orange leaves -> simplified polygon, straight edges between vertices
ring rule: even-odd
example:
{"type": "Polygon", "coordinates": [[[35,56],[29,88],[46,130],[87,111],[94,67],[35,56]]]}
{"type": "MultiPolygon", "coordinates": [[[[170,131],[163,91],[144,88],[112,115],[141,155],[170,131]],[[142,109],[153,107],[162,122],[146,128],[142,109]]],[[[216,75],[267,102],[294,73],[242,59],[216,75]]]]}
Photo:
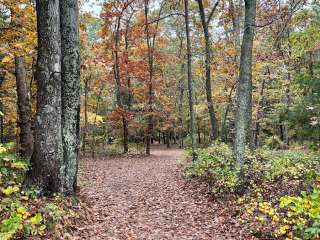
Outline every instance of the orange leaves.
{"type": "Polygon", "coordinates": [[[36,45],[36,21],[35,10],[32,4],[27,0],[15,1],[17,0],[4,0],[3,5],[4,9],[8,9],[8,12],[10,12],[10,22],[6,22],[7,26],[2,30],[3,32],[0,37],[0,40],[7,43],[11,53],[15,55],[27,55],[31,53],[35,49],[36,45]]]}
{"type": "Polygon", "coordinates": [[[122,108],[116,108],[116,109],[112,111],[110,115],[109,120],[112,126],[113,126],[116,128],[120,128],[122,127],[123,119],[130,123],[132,122],[135,116],[133,113],[126,110],[122,108]]]}

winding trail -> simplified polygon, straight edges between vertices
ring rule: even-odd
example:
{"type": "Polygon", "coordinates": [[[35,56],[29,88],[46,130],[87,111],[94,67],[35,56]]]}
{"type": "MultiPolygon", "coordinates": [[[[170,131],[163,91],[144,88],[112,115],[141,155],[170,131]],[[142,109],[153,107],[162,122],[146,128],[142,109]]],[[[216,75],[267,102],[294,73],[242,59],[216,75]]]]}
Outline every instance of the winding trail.
{"type": "Polygon", "coordinates": [[[182,151],[175,149],[165,149],[158,146],[152,150],[152,155],[148,157],[138,156],[127,156],[102,159],[95,161],[83,161],[80,176],[81,194],[91,206],[86,220],[73,234],[73,239],[88,239],[92,240],[101,239],[127,240],[132,239],[148,239],[152,240],[163,239],[177,240],[192,239],[212,239],[216,240],[235,239],[248,239],[243,237],[237,225],[227,213],[227,206],[221,206],[203,193],[201,189],[188,181],[184,178],[178,165],[178,159],[182,158],[182,151]]]}

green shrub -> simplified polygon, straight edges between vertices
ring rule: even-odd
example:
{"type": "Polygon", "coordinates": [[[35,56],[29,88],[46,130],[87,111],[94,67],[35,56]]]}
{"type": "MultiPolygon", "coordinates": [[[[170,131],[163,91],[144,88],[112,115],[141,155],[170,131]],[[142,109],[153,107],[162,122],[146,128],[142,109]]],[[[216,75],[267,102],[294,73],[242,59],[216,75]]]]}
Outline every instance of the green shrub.
{"type": "Polygon", "coordinates": [[[284,144],[283,142],[278,136],[274,135],[275,136],[271,136],[265,139],[264,143],[266,147],[267,146],[270,149],[278,149],[276,150],[282,149],[284,148],[284,144]]]}
{"type": "MultiPolygon", "coordinates": [[[[314,239],[320,236],[320,192],[319,187],[312,187],[320,181],[320,158],[316,152],[284,150],[274,150],[260,149],[254,152],[246,151],[243,172],[243,178],[241,184],[246,186],[245,193],[240,197],[238,202],[240,211],[239,218],[243,223],[250,222],[250,226],[259,236],[263,235],[260,231],[271,233],[275,238],[300,239],[314,239]],[[299,195],[301,189],[305,189],[301,196],[297,197],[290,197],[299,195]]],[[[186,175],[198,179],[207,183],[212,193],[216,195],[224,195],[235,192],[238,182],[238,171],[235,167],[235,162],[231,147],[225,144],[220,143],[216,143],[209,148],[197,150],[198,160],[189,164],[186,168],[186,175]]],[[[190,157],[191,153],[189,150],[188,154],[190,157]]]]}
{"type": "Polygon", "coordinates": [[[218,143],[206,149],[201,149],[197,150],[197,154],[198,158],[197,161],[192,162],[190,166],[187,167],[186,171],[186,175],[190,177],[196,177],[204,181],[208,182],[210,189],[213,193],[218,194],[228,192],[233,192],[235,189],[237,181],[237,172],[234,168],[234,163],[232,149],[227,145],[218,143]]]}
{"type": "Polygon", "coordinates": [[[280,199],[280,207],[286,210],[286,217],[288,220],[289,225],[285,228],[294,232],[296,236],[302,237],[304,239],[315,239],[320,237],[320,191],[319,187],[314,187],[313,191],[309,193],[303,192],[302,191],[301,196],[297,197],[285,196],[280,199]]]}
{"type": "Polygon", "coordinates": [[[66,199],[57,196],[51,199],[39,197],[37,192],[31,189],[22,191],[22,185],[28,168],[28,164],[25,160],[17,158],[14,154],[11,154],[8,147],[0,144],[0,240],[19,239],[23,239],[29,236],[40,236],[49,229],[57,233],[56,227],[63,224],[64,228],[69,225],[65,223],[78,216],[72,209],[72,204],[66,199]]]}

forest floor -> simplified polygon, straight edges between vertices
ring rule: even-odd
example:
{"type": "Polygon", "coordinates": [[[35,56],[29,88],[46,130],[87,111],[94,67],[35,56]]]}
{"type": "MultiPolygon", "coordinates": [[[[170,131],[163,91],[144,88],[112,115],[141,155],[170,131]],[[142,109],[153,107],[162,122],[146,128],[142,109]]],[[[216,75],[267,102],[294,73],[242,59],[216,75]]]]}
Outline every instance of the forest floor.
{"type": "Polygon", "coordinates": [[[127,156],[104,158],[97,160],[82,161],[80,175],[80,194],[88,204],[89,209],[85,220],[78,223],[75,230],[72,234],[72,239],[121,239],[125,240],[134,239],[163,239],[178,240],[190,239],[201,240],[208,239],[212,240],[227,239],[251,239],[243,232],[233,216],[232,201],[226,201],[220,202],[215,200],[207,194],[204,188],[189,180],[184,177],[178,160],[183,159],[183,151],[176,149],[166,149],[160,146],[154,146],[151,156],[127,156]]]}

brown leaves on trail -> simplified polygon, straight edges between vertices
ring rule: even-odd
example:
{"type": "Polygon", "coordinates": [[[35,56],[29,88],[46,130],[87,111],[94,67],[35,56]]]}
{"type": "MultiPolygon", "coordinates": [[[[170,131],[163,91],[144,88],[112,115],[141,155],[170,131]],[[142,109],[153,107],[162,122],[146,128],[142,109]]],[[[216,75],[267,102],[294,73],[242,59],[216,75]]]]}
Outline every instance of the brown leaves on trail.
{"type": "Polygon", "coordinates": [[[239,226],[231,217],[232,207],[226,202],[222,205],[211,199],[203,192],[203,188],[198,186],[183,178],[182,174],[177,164],[177,159],[182,157],[182,151],[173,149],[168,150],[158,147],[152,151],[152,157],[134,156],[126,156],[119,158],[109,158],[83,162],[81,174],[81,195],[86,198],[90,206],[87,215],[87,221],[80,223],[73,235],[72,239],[152,239],[224,239],[251,239],[243,234],[239,226]]]}

